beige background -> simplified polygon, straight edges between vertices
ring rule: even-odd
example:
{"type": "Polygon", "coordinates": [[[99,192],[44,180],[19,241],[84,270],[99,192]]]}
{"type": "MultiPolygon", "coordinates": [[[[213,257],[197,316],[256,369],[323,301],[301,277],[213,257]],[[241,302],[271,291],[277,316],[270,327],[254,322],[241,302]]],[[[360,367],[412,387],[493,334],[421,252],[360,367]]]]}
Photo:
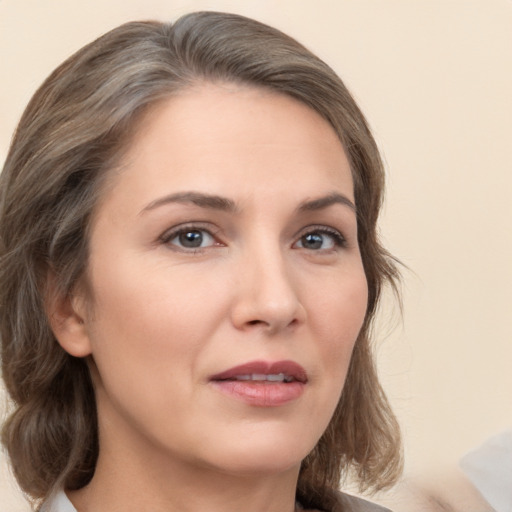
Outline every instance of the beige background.
{"type": "MultiPolygon", "coordinates": [[[[512,425],[512,103],[512,0],[231,0],[0,0],[0,161],[4,160],[11,134],[26,102],[46,75],[69,54],[103,32],[127,20],[149,18],[172,19],[191,10],[210,9],[243,13],[274,25],[299,39],[333,66],[347,83],[370,120],[387,162],[389,187],[381,231],[390,249],[412,270],[405,272],[405,320],[391,333],[397,315],[386,305],[381,330],[384,336],[377,349],[383,381],[404,429],[407,473],[427,472],[446,465],[455,465],[460,456],[489,436],[512,425]]],[[[0,474],[0,511],[18,512],[28,509],[8,475],[3,456],[0,474]]]]}

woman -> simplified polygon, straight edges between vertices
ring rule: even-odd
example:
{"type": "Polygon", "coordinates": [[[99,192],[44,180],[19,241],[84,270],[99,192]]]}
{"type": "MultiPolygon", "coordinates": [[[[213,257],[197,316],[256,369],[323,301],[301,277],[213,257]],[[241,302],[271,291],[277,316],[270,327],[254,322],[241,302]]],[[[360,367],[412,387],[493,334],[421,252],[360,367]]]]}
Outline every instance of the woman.
{"type": "Polygon", "coordinates": [[[383,284],[394,285],[398,275],[392,259],[377,241],[376,223],[383,192],[383,169],[374,140],[358,107],[333,71],[294,40],[269,27],[240,16],[208,12],[185,16],[172,25],[154,22],[130,23],[111,31],[75,54],[53,73],[34,96],[20,121],[0,180],[1,320],[3,378],[16,407],[3,428],[3,440],[20,486],[44,511],[183,510],[373,510],[379,507],[335,491],[341,478],[353,472],[362,489],[379,489],[394,482],[400,470],[399,430],[375,374],[368,336],[383,284]]]}

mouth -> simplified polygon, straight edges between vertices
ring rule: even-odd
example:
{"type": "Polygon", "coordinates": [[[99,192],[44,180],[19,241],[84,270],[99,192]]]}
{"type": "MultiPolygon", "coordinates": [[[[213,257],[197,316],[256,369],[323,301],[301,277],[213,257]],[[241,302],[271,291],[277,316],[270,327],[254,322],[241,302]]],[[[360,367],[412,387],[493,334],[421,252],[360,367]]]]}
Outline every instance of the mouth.
{"type": "Polygon", "coordinates": [[[218,381],[225,381],[229,380],[234,381],[269,382],[283,382],[288,383],[296,381],[302,383],[307,383],[307,374],[305,369],[293,361],[287,360],[285,361],[270,362],[262,361],[254,361],[231,368],[218,374],[212,376],[209,380],[218,381]]]}
{"type": "Polygon", "coordinates": [[[289,375],[285,375],[283,372],[278,374],[256,374],[238,375],[231,379],[224,379],[227,380],[245,381],[260,382],[292,382],[296,379],[289,375]]]}
{"type": "Polygon", "coordinates": [[[292,361],[280,361],[271,363],[263,361],[255,361],[234,367],[215,375],[210,378],[210,383],[224,394],[253,406],[266,407],[274,407],[286,404],[299,398],[303,392],[308,380],[306,371],[302,366],[292,361]]]}

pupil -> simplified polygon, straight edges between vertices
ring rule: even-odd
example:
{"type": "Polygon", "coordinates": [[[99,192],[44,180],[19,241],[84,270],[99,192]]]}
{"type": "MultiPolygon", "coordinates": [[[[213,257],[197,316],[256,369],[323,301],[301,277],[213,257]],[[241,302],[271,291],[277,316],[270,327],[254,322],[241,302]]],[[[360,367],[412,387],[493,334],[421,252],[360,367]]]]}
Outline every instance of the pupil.
{"type": "Polygon", "coordinates": [[[179,234],[179,240],[181,244],[185,247],[193,248],[200,247],[202,243],[203,239],[202,234],[198,231],[191,231],[184,233],[179,234]]]}
{"type": "Polygon", "coordinates": [[[303,237],[303,246],[310,249],[320,249],[322,245],[323,241],[323,239],[322,235],[316,234],[308,234],[303,237]]]}

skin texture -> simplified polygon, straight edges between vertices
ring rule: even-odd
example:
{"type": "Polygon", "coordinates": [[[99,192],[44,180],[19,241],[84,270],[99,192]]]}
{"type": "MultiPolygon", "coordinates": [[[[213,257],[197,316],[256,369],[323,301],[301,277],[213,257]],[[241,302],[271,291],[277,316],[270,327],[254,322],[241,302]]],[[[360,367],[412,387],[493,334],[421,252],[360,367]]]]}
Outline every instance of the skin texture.
{"type": "Polygon", "coordinates": [[[162,103],[145,117],[119,169],[113,172],[96,212],[91,230],[89,266],[85,277],[89,294],[79,292],[58,304],[53,315],[53,328],[61,345],[74,356],[89,357],[98,402],[100,453],[96,472],[89,486],[69,496],[80,512],[128,511],[246,510],[293,511],[295,486],[301,462],[323,433],[338,402],[355,340],[362,324],[367,304],[367,286],[358,246],[351,171],[342,146],[330,125],[311,109],[295,100],[269,91],[226,84],[202,84],[162,103]],[[254,360],[270,362],[290,360],[300,364],[308,374],[300,396],[279,406],[260,407],[222,392],[211,382],[212,375],[254,360]],[[201,241],[200,247],[185,247],[188,238],[201,241]],[[313,201],[335,196],[337,201],[313,201]],[[203,200],[205,195],[225,198],[203,200]]]}

